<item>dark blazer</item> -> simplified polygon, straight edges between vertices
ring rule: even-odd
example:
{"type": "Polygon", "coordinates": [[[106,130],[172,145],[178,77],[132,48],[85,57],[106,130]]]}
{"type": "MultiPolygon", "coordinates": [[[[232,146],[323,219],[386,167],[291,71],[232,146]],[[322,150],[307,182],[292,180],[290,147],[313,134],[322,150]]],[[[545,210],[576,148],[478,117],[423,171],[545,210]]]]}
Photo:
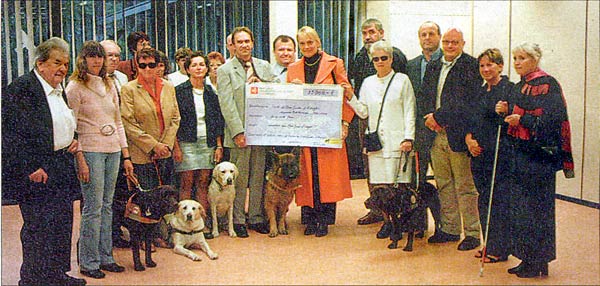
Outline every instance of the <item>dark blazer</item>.
{"type": "MultiPolygon", "coordinates": [[[[422,54],[408,61],[407,66],[407,74],[411,82],[415,94],[416,104],[416,114],[417,118],[415,124],[415,149],[420,152],[427,151],[432,145],[435,134],[424,125],[423,117],[426,113],[418,109],[425,105],[418,103],[424,99],[421,93],[422,82],[421,75],[421,62],[424,57],[422,54]]],[[[439,59],[441,56],[441,51],[439,50],[432,55],[431,61],[439,59]]]]}
{"type": "Polygon", "coordinates": [[[465,53],[463,53],[451,69],[448,74],[443,87],[441,97],[441,107],[436,110],[436,105],[437,87],[442,66],[441,58],[430,62],[427,66],[420,93],[421,99],[417,101],[417,110],[422,113],[417,115],[417,120],[423,120],[423,115],[434,112],[434,117],[438,124],[445,128],[451,150],[455,152],[466,152],[468,149],[465,142],[466,127],[470,125],[472,112],[478,94],[479,88],[483,81],[479,73],[478,63],[475,58],[465,53]]]}
{"type": "MultiPolygon", "coordinates": [[[[55,192],[64,192],[65,196],[76,197],[80,191],[72,154],[58,154],[54,150],[52,117],[43,87],[32,70],[12,82],[2,94],[2,199],[15,200],[19,201],[35,199],[44,199],[46,188],[55,192]],[[47,185],[30,182],[28,176],[41,167],[48,175],[47,185]]],[[[66,103],[66,95],[63,91],[63,98],[66,103]]]]}
{"type": "MultiPolygon", "coordinates": [[[[177,134],[177,140],[185,142],[196,142],[198,137],[197,130],[197,118],[191,82],[189,80],[175,87],[181,119],[179,128],[177,134]]],[[[204,85],[203,101],[205,106],[205,114],[207,145],[210,147],[215,147],[217,143],[217,137],[224,135],[224,120],[221,111],[217,94],[210,85],[204,85]]]]}

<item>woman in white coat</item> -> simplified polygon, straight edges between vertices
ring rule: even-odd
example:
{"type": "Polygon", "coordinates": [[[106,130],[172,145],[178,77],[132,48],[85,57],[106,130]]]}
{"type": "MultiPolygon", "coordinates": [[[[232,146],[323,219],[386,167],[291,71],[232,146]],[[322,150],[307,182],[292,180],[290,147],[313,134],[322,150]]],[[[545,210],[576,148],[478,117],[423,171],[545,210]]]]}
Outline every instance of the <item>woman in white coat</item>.
{"type": "MultiPolygon", "coordinates": [[[[370,189],[380,184],[409,183],[412,170],[412,161],[405,155],[412,151],[415,132],[415,98],[413,88],[407,75],[400,73],[395,73],[392,68],[393,56],[393,48],[387,41],[378,41],[371,46],[370,51],[377,74],[368,77],[364,80],[360,89],[360,100],[355,95],[349,103],[360,118],[368,118],[368,128],[366,132],[377,132],[383,148],[379,151],[367,152],[369,168],[369,181],[370,189]],[[408,159],[408,164],[404,164],[408,159]]],[[[387,238],[391,231],[391,222],[385,222],[376,237],[381,238],[387,238]]]]}

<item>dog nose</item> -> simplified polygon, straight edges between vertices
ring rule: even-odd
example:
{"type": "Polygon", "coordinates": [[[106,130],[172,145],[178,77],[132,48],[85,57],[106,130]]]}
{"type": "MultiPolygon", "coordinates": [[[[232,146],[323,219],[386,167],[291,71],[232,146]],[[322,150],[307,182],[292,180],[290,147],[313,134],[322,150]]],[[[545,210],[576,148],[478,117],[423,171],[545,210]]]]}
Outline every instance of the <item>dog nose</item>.
{"type": "Polygon", "coordinates": [[[187,214],[187,217],[186,217],[188,221],[192,221],[193,218],[192,214],[187,214]]]}
{"type": "Polygon", "coordinates": [[[227,185],[231,185],[233,183],[233,179],[232,178],[228,178],[227,181],[227,185]]]}

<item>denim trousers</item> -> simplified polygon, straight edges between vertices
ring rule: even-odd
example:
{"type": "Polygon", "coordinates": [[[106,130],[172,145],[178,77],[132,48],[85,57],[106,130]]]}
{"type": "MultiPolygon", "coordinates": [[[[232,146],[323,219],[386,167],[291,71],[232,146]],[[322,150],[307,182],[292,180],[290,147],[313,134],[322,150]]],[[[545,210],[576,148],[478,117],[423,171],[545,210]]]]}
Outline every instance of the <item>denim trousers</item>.
{"type": "Polygon", "coordinates": [[[99,269],[100,265],[115,263],[112,253],[112,208],[115,186],[119,168],[121,152],[108,153],[92,152],[83,152],[85,160],[88,165],[90,174],[89,182],[81,184],[83,200],[83,207],[81,216],[81,220],[79,244],[79,261],[80,269],[88,271],[99,269]]]}

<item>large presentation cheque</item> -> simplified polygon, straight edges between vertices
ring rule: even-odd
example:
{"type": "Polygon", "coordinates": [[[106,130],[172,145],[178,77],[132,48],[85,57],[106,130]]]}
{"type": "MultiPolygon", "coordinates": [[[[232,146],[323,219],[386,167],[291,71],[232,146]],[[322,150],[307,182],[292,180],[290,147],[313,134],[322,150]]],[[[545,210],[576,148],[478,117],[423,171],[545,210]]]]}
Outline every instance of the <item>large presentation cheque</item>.
{"type": "Polygon", "coordinates": [[[343,90],[339,85],[288,84],[266,83],[255,83],[246,86],[245,134],[248,145],[327,147],[332,148],[341,148],[342,144],[341,135],[341,127],[343,90]]]}

